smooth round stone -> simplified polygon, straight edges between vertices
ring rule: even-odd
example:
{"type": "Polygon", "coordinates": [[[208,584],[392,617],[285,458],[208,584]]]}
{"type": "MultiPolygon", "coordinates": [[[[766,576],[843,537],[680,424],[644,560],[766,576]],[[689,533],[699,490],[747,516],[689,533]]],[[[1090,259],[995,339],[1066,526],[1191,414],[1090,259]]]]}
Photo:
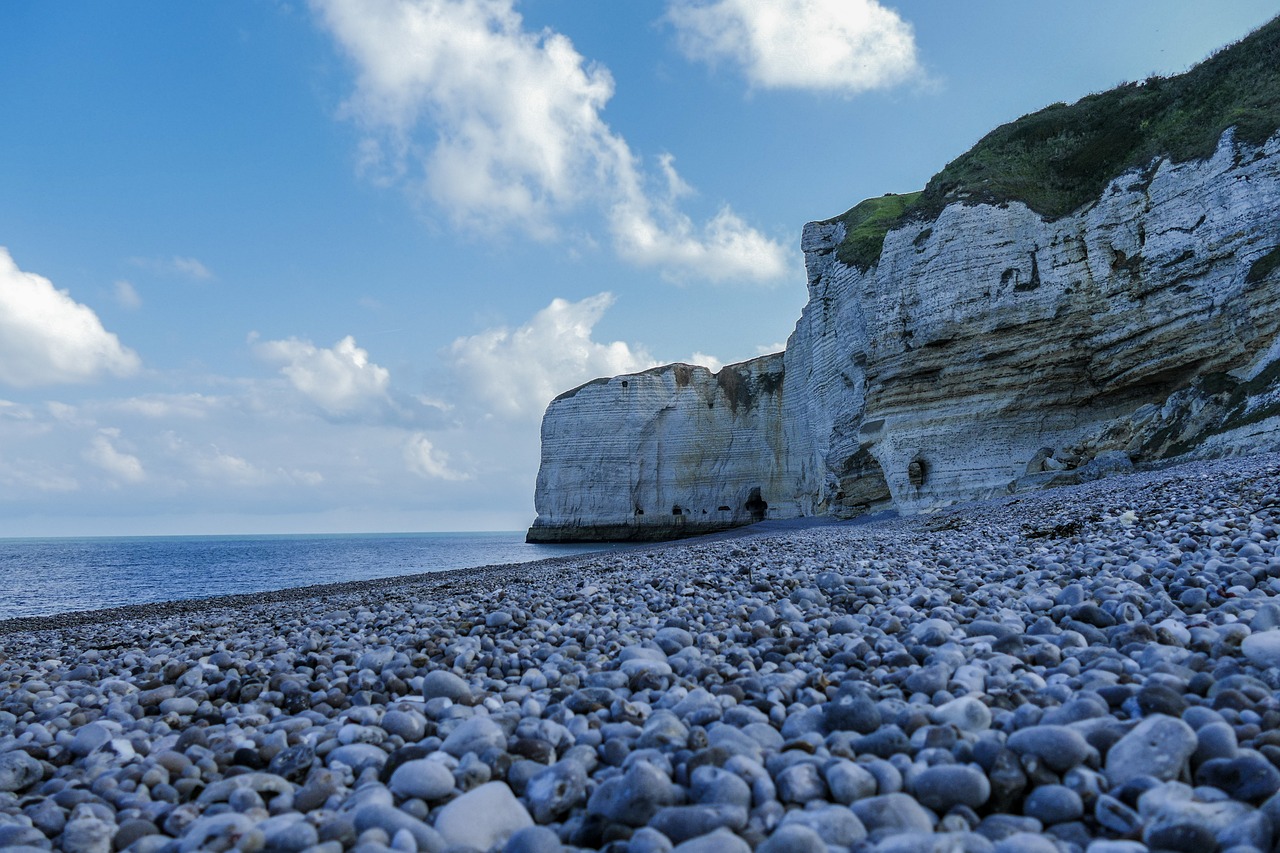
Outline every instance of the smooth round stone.
{"type": "Polygon", "coordinates": [[[43,778],[43,767],[39,761],[21,750],[14,749],[0,754],[0,792],[21,793],[43,778]]]}
{"type": "Polygon", "coordinates": [[[74,755],[82,757],[87,755],[106,744],[114,736],[112,730],[102,723],[90,723],[78,729],[72,740],[69,748],[74,755]]]}
{"type": "Polygon", "coordinates": [[[778,774],[775,780],[778,799],[784,803],[793,803],[802,805],[811,801],[824,798],[828,792],[820,768],[816,765],[808,761],[792,765],[778,774]]]}
{"type": "Polygon", "coordinates": [[[1024,832],[1017,832],[997,842],[994,847],[994,853],[1060,853],[1058,846],[1051,840],[1041,835],[1024,832]]]}
{"type": "Polygon", "coordinates": [[[628,842],[626,849],[627,853],[670,853],[674,846],[671,841],[655,829],[648,827],[642,827],[633,833],[628,842]]]}
{"type": "Polygon", "coordinates": [[[533,826],[520,829],[513,833],[503,848],[503,853],[561,853],[564,849],[563,845],[555,832],[545,826],[533,826]]]}
{"type": "Polygon", "coordinates": [[[960,765],[937,765],[924,769],[914,778],[913,793],[919,803],[940,813],[958,805],[976,808],[986,803],[991,794],[991,783],[981,771],[972,767],[960,765]]]}
{"type": "Polygon", "coordinates": [[[393,793],[402,798],[415,798],[430,802],[442,799],[449,795],[454,789],[454,777],[450,770],[442,762],[423,758],[405,762],[395,769],[387,785],[393,793]]]}
{"type": "Polygon", "coordinates": [[[1264,850],[1272,843],[1272,822],[1263,812],[1257,811],[1248,814],[1232,822],[1229,826],[1218,829],[1215,836],[1220,849],[1224,851],[1233,851],[1240,853],[1245,851],[1264,850]]]}
{"type": "Polygon", "coordinates": [[[570,759],[564,759],[538,772],[529,779],[524,793],[537,823],[548,823],[580,804],[585,797],[588,780],[587,771],[580,762],[570,759]]]}
{"type": "Polygon", "coordinates": [[[1034,789],[1026,798],[1023,811],[1026,815],[1036,818],[1046,825],[1051,825],[1064,822],[1078,820],[1084,813],[1083,800],[1077,792],[1063,785],[1044,785],[1034,789]]]}
{"type": "Polygon", "coordinates": [[[508,612],[504,611],[496,611],[487,615],[485,619],[485,627],[492,629],[496,629],[505,627],[511,624],[513,620],[513,616],[508,612]]]}
{"type": "Polygon", "coordinates": [[[910,832],[887,836],[873,847],[874,853],[993,853],[995,846],[986,838],[971,832],[947,832],[931,833],[910,832]]]}
{"type": "Polygon", "coordinates": [[[677,845],[674,849],[674,853],[751,853],[751,847],[741,838],[727,829],[720,829],[712,833],[695,838],[677,845]]]}
{"type": "Polygon", "coordinates": [[[1232,758],[1212,759],[1201,764],[1195,774],[1196,785],[1209,785],[1225,792],[1233,799],[1256,803],[1269,797],[1280,789],[1280,773],[1271,763],[1258,753],[1247,751],[1232,758]]]}
{"type": "Polygon", "coordinates": [[[718,767],[710,766],[702,766],[694,770],[691,779],[691,792],[695,800],[700,803],[722,803],[750,808],[752,799],[750,786],[738,775],[718,767]]]}
{"type": "Polygon", "coordinates": [[[1146,845],[1139,842],[1127,840],[1094,839],[1086,849],[1086,853],[1148,853],[1149,849],[1146,845]]]}
{"type": "Polygon", "coordinates": [[[829,805],[789,811],[781,821],[782,826],[801,825],[813,830],[825,843],[837,848],[847,848],[867,837],[867,830],[858,818],[847,808],[829,805]]]}
{"type": "Polygon", "coordinates": [[[268,766],[269,771],[274,774],[293,782],[303,782],[314,763],[316,758],[314,749],[309,743],[298,743],[279,752],[272,758],[268,766]]]}
{"type": "Polygon", "coordinates": [[[436,817],[434,827],[449,845],[463,845],[486,850],[503,843],[518,830],[534,825],[532,817],[504,782],[489,782],[465,793],[442,808],[436,817]]]}
{"type": "Polygon", "coordinates": [[[598,815],[613,822],[633,826],[644,826],[663,806],[674,805],[678,800],[678,793],[665,773],[647,762],[638,760],[621,776],[610,778],[599,785],[589,798],[587,806],[588,814],[598,815]]]}
{"type": "Polygon", "coordinates": [[[465,720],[450,732],[441,745],[441,750],[459,759],[468,753],[481,754],[490,749],[505,749],[507,741],[506,734],[502,727],[487,716],[476,716],[465,720]]]}
{"type": "Polygon", "coordinates": [[[756,848],[756,853],[827,853],[828,847],[821,837],[809,827],[795,822],[779,826],[772,835],[756,848]]]}
{"type": "Polygon", "coordinates": [[[113,845],[120,850],[126,849],[140,839],[144,837],[158,835],[159,830],[155,823],[148,820],[138,818],[123,821],[119,826],[113,840],[113,845]]]}
{"type": "Polygon", "coordinates": [[[1233,726],[1221,720],[1207,723],[1196,729],[1197,747],[1193,757],[1193,763],[1199,764],[1212,759],[1234,758],[1238,751],[1237,737],[1233,726]]]}
{"type": "Polygon", "coordinates": [[[446,846],[445,840],[437,830],[402,810],[384,802],[370,802],[356,808],[352,817],[355,832],[362,833],[370,829],[380,829],[389,840],[402,830],[409,832],[417,843],[420,849],[441,849],[446,846]]]}
{"type": "Polygon", "coordinates": [[[49,849],[49,840],[44,834],[34,827],[15,824],[0,824],[0,848],[5,851],[20,850],[33,850],[37,851],[49,849]]]}
{"type": "Polygon", "coordinates": [[[714,831],[722,827],[733,830],[741,830],[747,825],[748,810],[741,806],[722,804],[696,804],[664,807],[658,810],[647,825],[656,829],[676,844],[714,831]]]}
{"type": "Polygon", "coordinates": [[[1202,853],[1206,850],[1213,850],[1217,848],[1215,835],[1209,828],[1191,821],[1152,824],[1143,831],[1143,841],[1151,848],[1164,851],[1177,851],[1177,853],[1202,853]]]}
{"type": "Polygon", "coordinates": [[[1109,749],[1106,759],[1106,773],[1112,786],[1116,787],[1131,779],[1141,776],[1149,776],[1162,780],[1173,780],[1179,777],[1197,746],[1196,732],[1182,720],[1162,715],[1155,715],[1145,719],[1109,749]]]}
{"type": "Polygon", "coordinates": [[[318,829],[304,819],[297,819],[264,831],[264,835],[267,849],[281,853],[299,853],[319,843],[318,829]]]}
{"type": "Polygon", "coordinates": [[[990,709],[978,699],[970,696],[965,696],[950,701],[933,709],[930,713],[931,720],[937,724],[952,725],[963,732],[981,732],[991,727],[992,715],[990,709]]]}
{"type": "Polygon", "coordinates": [[[457,675],[447,670],[433,670],[423,677],[422,688],[422,694],[425,700],[444,698],[460,704],[470,704],[472,700],[471,690],[467,682],[457,675]]]}
{"type": "Polygon", "coordinates": [[[415,743],[421,740],[425,733],[425,719],[417,712],[392,709],[385,714],[381,721],[381,726],[388,734],[401,737],[405,743],[415,743]]]}
{"type": "Polygon", "coordinates": [[[693,646],[694,638],[691,633],[683,629],[675,627],[664,627],[657,631],[654,638],[655,643],[668,655],[673,655],[682,649],[693,646]]]}
{"type": "Polygon", "coordinates": [[[1060,725],[1040,725],[1017,730],[1010,735],[1007,742],[1008,748],[1022,755],[1032,755],[1057,772],[1064,772],[1084,762],[1094,751],[1082,735],[1073,729],[1060,725]]]}
{"type": "Polygon", "coordinates": [[[876,795],[878,789],[876,777],[864,767],[846,759],[839,759],[829,764],[825,769],[824,774],[832,800],[843,805],[848,805],[855,801],[876,795]]]}
{"type": "Polygon", "coordinates": [[[97,817],[87,816],[78,818],[74,817],[68,822],[59,838],[60,849],[69,853],[111,853],[116,827],[113,822],[105,821],[97,817]]]}
{"type": "Polygon", "coordinates": [[[946,688],[950,675],[950,668],[944,665],[936,664],[924,667],[908,675],[903,683],[905,689],[913,693],[919,693],[930,696],[946,688]]]}
{"type": "Polygon", "coordinates": [[[171,713],[183,716],[189,716],[197,711],[200,704],[190,697],[181,696],[163,700],[159,706],[161,712],[166,714],[171,713]]]}
{"type": "Polygon", "coordinates": [[[882,722],[880,710],[870,698],[860,693],[841,693],[830,701],[822,705],[823,719],[827,731],[853,731],[864,735],[874,733],[882,722]]]}
{"type": "Polygon", "coordinates": [[[854,802],[850,808],[869,833],[884,830],[899,832],[933,832],[933,821],[928,812],[914,799],[905,793],[893,793],[864,799],[854,802]]]}
{"type": "Polygon", "coordinates": [[[1161,714],[1179,718],[1187,707],[1186,699],[1170,687],[1160,684],[1147,684],[1140,689],[1136,697],[1136,701],[1144,716],[1155,714],[1161,714]]]}
{"type": "Polygon", "coordinates": [[[1244,639],[1240,647],[1243,654],[1250,662],[1261,668],[1275,667],[1280,666],[1280,629],[1273,629],[1252,634],[1244,639]]]}
{"type": "Polygon", "coordinates": [[[352,769],[357,775],[368,767],[380,769],[386,762],[388,754],[376,745],[365,743],[354,743],[337,747],[329,752],[325,759],[327,765],[331,767],[336,763],[341,763],[352,769]]]}

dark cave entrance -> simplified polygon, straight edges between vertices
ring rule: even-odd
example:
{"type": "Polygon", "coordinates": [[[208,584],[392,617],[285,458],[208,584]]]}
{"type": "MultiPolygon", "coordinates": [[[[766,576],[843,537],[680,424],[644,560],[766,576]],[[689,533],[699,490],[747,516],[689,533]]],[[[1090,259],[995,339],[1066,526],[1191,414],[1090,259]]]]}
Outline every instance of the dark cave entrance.
{"type": "Polygon", "coordinates": [[[758,522],[764,520],[768,508],[768,504],[762,497],[760,487],[753,487],[750,492],[747,500],[745,504],[745,508],[750,514],[753,522],[758,522]]]}

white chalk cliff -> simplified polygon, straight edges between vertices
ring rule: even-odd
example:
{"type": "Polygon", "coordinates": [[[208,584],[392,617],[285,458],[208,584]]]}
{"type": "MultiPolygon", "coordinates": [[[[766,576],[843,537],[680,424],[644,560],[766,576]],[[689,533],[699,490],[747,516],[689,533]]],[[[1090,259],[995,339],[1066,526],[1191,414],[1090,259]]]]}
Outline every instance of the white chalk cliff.
{"type": "Polygon", "coordinates": [[[838,258],[846,227],[840,220],[808,224],[803,232],[810,297],[785,352],[726,367],[718,373],[679,364],[593,382],[560,396],[545,412],[532,541],[669,538],[773,518],[855,514],[885,508],[915,512],[1182,455],[1247,452],[1280,447],[1280,134],[1257,146],[1239,143],[1228,129],[1211,158],[1180,163],[1163,160],[1119,176],[1091,204],[1051,222],[1016,200],[996,205],[953,202],[931,221],[906,221],[888,232],[878,261],[864,271],[838,258]]]}

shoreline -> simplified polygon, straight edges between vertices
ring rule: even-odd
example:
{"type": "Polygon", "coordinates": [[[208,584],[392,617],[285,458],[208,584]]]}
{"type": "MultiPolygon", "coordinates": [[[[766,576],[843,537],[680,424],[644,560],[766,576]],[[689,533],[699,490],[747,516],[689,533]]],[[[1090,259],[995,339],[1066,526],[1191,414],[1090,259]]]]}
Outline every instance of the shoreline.
{"type": "Polygon", "coordinates": [[[1200,462],[868,523],[770,524],[733,535],[499,566],[72,615],[76,624],[0,635],[0,845],[84,850],[77,839],[106,838],[131,853],[175,853],[183,849],[430,851],[673,853],[973,851],[977,853],[1130,853],[1166,849],[1267,851],[1280,836],[1280,454],[1200,462]]]}
{"type": "Polygon", "coordinates": [[[680,546],[748,537],[780,535],[794,530],[833,524],[850,524],[822,518],[802,518],[764,522],[686,538],[656,542],[630,544],[623,549],[605,549],[513,563],[487,564],[371,579],[345,581],[242,593],[142,603],[34,616],[23,616],[0,619],[0,637],[16,633],[45,631],[153,617],[184,616],[211,610],[288,602],[370,591],[405,584],[423,586],[434,580],[440,581],[446,589],[453,589],[463,575],[481,573],[487,577],[528,568],[544,568],[568,564],[603,554],[622,553],[650,553],[680,546]]]}

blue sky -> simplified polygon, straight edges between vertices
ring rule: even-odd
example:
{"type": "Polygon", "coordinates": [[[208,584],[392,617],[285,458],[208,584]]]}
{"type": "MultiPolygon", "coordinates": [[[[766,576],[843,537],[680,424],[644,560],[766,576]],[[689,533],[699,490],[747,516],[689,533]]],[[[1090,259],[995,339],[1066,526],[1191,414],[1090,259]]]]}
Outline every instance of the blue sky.
{"type": "Polygon", "coordinates": [[[716,366],[781,348],[805,301],[799,229],[877,194],[912,191],[994,126],[1046,105],[1156,74],[1176,73],[1265,22],[1277,9],[1267,2],[875,3],[870,0],[678,0],[614,3],[585,0],[341,0],[115,4],[15,2],[0,9],[0,535],[520,529],[531,521],[539,419],[551,395],[594,377],[682,359],[716,366]]]}

